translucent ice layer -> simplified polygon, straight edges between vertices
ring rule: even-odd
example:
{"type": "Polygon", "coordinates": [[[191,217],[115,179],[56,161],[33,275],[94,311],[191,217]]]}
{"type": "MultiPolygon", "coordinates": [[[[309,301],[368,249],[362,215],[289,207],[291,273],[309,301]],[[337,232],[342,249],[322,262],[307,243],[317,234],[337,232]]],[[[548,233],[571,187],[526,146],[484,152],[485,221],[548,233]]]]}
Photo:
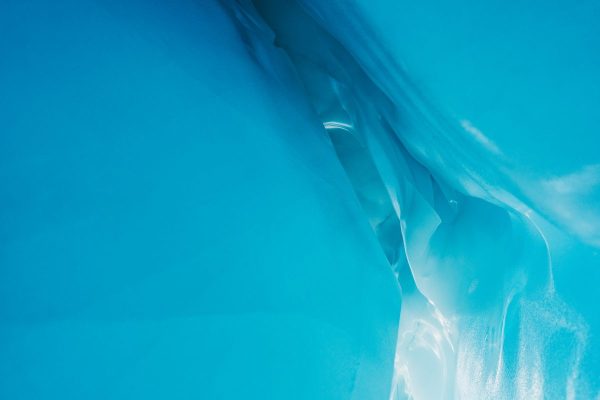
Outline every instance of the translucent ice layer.
{"type": "Polygon", "coordinates": [[[516,4],[498,1],[281,0],[119,1],[113,0],[9,1],[0,2],[0,117],[0,399],[352,399],[356,400],[515,399],[600,399],[600,254],[600,112],[600,3],[592,1],[516,4]]]}

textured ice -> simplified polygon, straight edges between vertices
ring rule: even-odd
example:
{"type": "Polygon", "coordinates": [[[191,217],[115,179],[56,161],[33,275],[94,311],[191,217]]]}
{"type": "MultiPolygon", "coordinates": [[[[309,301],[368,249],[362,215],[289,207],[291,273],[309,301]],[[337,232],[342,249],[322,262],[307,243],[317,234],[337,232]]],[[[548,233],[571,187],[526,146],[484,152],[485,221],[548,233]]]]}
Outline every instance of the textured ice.
{"type": "Polygon", "coordinates": [[[411,400],[460,399],[600,399],[600,137],[600,27],[600,4],[596,0],[518,3],[501,1],[281,0],[118,1],[114,0],[4,0],[0,5],[0,399],[298,399],[411,400]]]}

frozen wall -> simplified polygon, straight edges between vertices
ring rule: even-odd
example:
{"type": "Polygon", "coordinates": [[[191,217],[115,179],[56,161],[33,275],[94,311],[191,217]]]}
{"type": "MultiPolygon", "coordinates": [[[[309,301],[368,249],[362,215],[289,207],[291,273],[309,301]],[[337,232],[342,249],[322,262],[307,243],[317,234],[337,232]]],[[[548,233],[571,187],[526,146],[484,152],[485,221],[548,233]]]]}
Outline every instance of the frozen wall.
{"type": "Polygon", "coordinates": [[[600,97],[598,5],[592,2],[515,5],[500,2],[259,0],[89,1],[7,1],[0,4],[0,117],[0,399],[152,398],[255,399],[591,399],[600,396],[599,285],[600,281],[600,140],[597,135],[600,97]]]}

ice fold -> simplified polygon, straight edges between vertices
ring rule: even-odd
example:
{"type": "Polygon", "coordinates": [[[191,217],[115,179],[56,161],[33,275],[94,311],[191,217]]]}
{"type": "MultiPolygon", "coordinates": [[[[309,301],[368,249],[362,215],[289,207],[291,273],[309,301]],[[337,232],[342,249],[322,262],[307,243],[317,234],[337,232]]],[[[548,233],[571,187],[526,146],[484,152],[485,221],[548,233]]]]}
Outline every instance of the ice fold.
{"type": "MultiPolygon", "coordinates": [[[[314,107],[329,134],[363,208],[403,289],[403,304],[391,398],[441,399],[458,398],[586,398],[596,393],[593,365],[583,373],[581,366],[587,349],[587,360],[597,359],[597,344],[589,350],[587,321],[555,291],[551,245],[561,246],[560,241],[549,242],[546,231],[554,232],[544,217],[563,227],[580,218],[573,204],[570,223],[547,214],[547,204],[561,204],[563,195],[579,190],[590,193],[596,184],[592,166],[570,178],[524,183],[501,149],[468,120],[452,120],[421,91],[401,66],[383,47],[361,13],[360,5],[302,1],[285,5],[275,1],[262,0],[253,2],[275,33],[275,45],[283,49],[293,64],[314,107]],[[552,199],[534,200],[525,186],[553,185],[552,199]],[[581,189],[571,189],[566,179],[582,185],[581,189]],[[558,350],[566,356],[559,360],[551,355],[558,350]]],[[[588,241],[598,230],[588,225],[573,231],[576,240],[588,241]]],[[[596,196],[585,201],[598,203],[596,196]]]]}

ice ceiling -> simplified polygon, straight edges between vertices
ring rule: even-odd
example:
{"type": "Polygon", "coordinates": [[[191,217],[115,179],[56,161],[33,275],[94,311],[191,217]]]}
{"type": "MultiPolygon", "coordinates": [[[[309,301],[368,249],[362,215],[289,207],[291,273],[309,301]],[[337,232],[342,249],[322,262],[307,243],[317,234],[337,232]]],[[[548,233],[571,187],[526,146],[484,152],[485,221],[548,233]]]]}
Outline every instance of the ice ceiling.
{"type": "Polygon", "coordinates": [[[515,399],[600,399],[600,111],[600,4],[596,1],[558,2],[351,0],[130,0],[2,1],[0,8],[0,399],[352,399],[356,400],[515,399]]]}

